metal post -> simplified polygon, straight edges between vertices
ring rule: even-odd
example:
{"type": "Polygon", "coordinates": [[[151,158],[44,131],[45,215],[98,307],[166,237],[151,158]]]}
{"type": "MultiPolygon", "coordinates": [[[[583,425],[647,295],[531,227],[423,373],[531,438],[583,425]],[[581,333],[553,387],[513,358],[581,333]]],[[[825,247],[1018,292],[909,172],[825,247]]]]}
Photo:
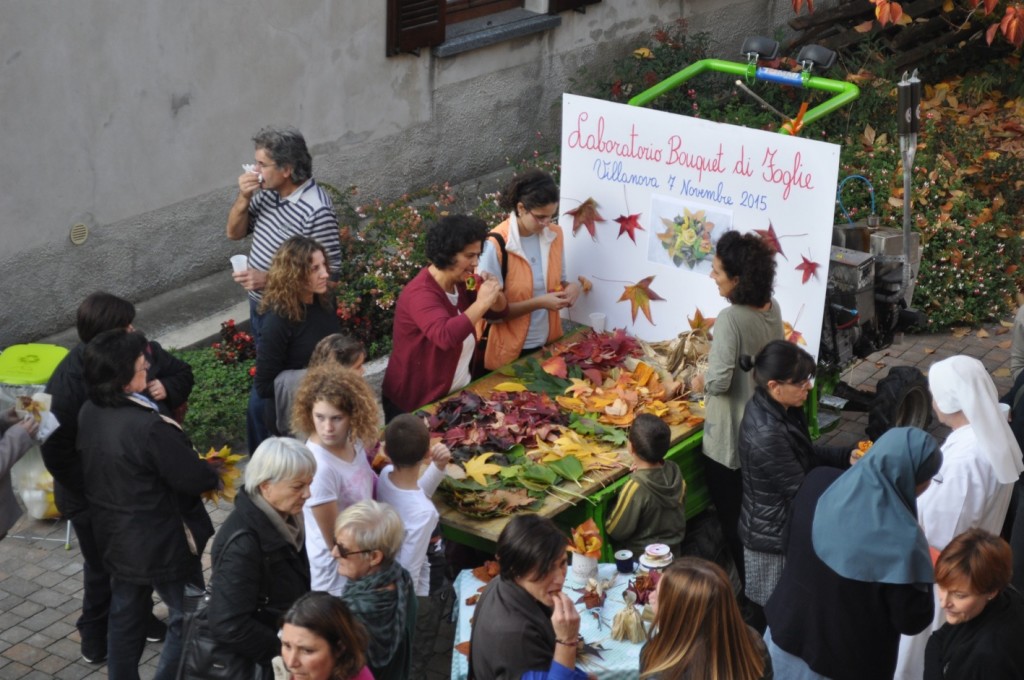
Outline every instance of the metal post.
{"type": "Polygon", "coordinates": [[[920,111],[921,83],[916,70],[909,76],[905,73],[897,86],[898,94],[898,128],[903,165],[903,273],[901,285],[901,295],[909,308],[912,300],[906,299],[910,284],[915,279],[911,267],[912,190],[912,177],[918,134],[920,126],[920,111]]]}

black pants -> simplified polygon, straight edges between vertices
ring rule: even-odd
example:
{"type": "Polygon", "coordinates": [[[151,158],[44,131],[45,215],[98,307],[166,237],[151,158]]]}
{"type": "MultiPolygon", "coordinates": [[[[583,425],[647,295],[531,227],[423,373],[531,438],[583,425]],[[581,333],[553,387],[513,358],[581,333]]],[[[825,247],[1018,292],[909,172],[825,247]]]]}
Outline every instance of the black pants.
{"type": "Polygon", "coordinates": [[[720,522],[726,548],[731,557],[739,575],[741,583],[745,585],[743,547],[739,537],[738,524],[742,500],[742,477],[739,469],[733,470],[705,456],[705,477],[711,500],[715,507],[720,522]]]}
{"type": "Polygon", "coordinates": [[[83,592],[82,613],[76,623],[76,627],[80,633],[82,653],[90,659],[105,658],[107,651],[107,631],[111,594],[110,577],[103,566],[101,553],[93,532],[92,520],[89,512],[85,511],[76,515],[70,520],[75,531],[84,562],[83,573],[83,592]]]}

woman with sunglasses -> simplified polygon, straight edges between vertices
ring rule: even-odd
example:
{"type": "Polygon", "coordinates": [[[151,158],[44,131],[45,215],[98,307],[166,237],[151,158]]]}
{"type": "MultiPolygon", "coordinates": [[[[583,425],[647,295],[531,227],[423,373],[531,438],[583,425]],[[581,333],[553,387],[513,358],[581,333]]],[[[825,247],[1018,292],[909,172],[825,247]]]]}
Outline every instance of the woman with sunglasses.
{"type": "Polygon", "coordinates": [[[503,286],[509,305],[508,316],[490,327],[483,367],[493,370],[560,337],[562,333],[559,311],[575,304],[581,291],[579,284],[565,281],[564,240],[562,230],[555,222],[558,212],[559,188],[549,173],[534,169],[515,176],[499,198],[499,206],[508,212],[508,218],[496,227],[486,241],[480,261],[479,270],[492,276],[503,286]],[[494,234],[499,234],[505,246],[501,248],[494,234]]]}
{"type": "MultiPolygon", "coordinates": [[[[745,596],[759,608],[764,606],[780,579],[785,561],[783,540],[789,519],[792,502],[808,471],[821,464],[845,469],[854,462],[857,453],[845,447],[816,446],[811,442],[803,407],[812,386],[816,366],[814,358],[795,344],[784,340],[769,342],[752,360],[749,356],[740,357],[740,365],[746,372],[751,370],[756,388],[746,407],[739,429],[739,452],[743,489],[739,527],[746,577],[745,596]]],[[[755,608],[756,619],[750,622],[763,631],[764,626],[763,613],[755,608]]]]}
{"type": "Polygon", "coordinates": [[[341,597],[369,634],[370,643],[367,652],[367,664],[375,680],[405,680],[410,677],[412,645],[417,613],[417,603],[412,578],[395,558],[404,540],[404,526],[397,512],[389,505],[370,500],[351,505],[340,513],[335,524],[335,544],[331,552],[337,561],[339,573],[348,580],[341,597]]]}

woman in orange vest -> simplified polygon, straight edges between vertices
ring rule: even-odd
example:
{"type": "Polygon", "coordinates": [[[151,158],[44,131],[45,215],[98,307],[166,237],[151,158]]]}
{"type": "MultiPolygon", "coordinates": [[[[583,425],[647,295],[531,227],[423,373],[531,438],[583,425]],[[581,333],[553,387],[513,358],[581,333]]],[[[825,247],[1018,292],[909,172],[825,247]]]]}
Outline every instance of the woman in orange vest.
{"type": "Polygon", "coordinates": [[[503,284],[509,307],[508,316],[490,326],[484,361],[486,369],[493,370],[560,337],[562,333],[559,310],[574,305],[581,291],[578,282],[567,283],[565,277],[564,240],[562,230],[554,221],[558,211],[559,189],[551,175],[539,170],[529,170],[514,177],[499,199],[499,206],[509,211],[509,217],[494,229],[485,243],[478,270],[490,274],[503,284]],[[503,259],[508,270],[503,277],[503,259]],[[502,242],[498,241],[494,234],[500,235],[502,242]]]}

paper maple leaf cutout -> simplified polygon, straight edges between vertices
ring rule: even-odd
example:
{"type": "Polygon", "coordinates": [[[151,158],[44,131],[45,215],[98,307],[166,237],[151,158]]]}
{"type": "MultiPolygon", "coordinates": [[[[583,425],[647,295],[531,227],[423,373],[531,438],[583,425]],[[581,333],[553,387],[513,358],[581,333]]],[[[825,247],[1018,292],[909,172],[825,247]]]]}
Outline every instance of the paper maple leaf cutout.
{"type": "Polygon", "coordinates": [[[593,239],[596,240],[596,222],[602,222],[607,221],[598,213],[598,203],[591,197],[585,200],[576,208],[565,213],[573,217],[573,235],[575,236],[581,226],[585,226],[593,239]]]}
{"type": "Polygon", "coordinates": [[[771,222],[769,222],[769,226],[767,230],[761,229],[756,229],[754,230],[773,251],[781,255],[788,261],[788,258],[782,250],[778,235],[777,235],[771,222]]]}
{"type": "Polygon", "coordinates": [[[806,257],[801,255],[802,263],[796,266],[795,269],[803,272],[802,277],[802,284],[806,284],[813,275],[817,279],[817,269],[821,266],[819,263],[812,261],[806,257]]]}
{"type": "Polygon", "coordinates": [[[489,486],[485,475],[492,474],[498,474],[502,469],[501,465],[486,462],[495,453],[491,452],[478,455],[464,463],[464,467],[466,472],[467,477],[471,478],[482,486],[489,486]]]}
{"type": "Polygon", "coordinates": [[[705,318],[699,308],[696,308],[695,315],[692,319],[688,317],[688,320],[691,330],[701,333],[701,332],[706,334],[710,331],[714,324],[716,318],[705,318]]]}
{"type": "Polygon", "coordinates": [[[638,309],[642,310],[647,319],[652,325],[656,325],[653,321],[651,314],[649,305],[651,300],[665,300],[649,288],[654,278],[654,275],[647,277],[635,284],[626,286],[623,295],[619,298],[618,302],[629,301],[631,305],[632,322],[635,324],[638,309]]]}
{"type": "Polygon", "coordinates": [[[638,213],[625,216],[621,216],[615,219],[620,226],[618,237],[621,237],[624,233],[628,235],[634,243],[636,243],[635,230],[645,230],[639,223],[639,218],[642,213],[638,213]]]}

